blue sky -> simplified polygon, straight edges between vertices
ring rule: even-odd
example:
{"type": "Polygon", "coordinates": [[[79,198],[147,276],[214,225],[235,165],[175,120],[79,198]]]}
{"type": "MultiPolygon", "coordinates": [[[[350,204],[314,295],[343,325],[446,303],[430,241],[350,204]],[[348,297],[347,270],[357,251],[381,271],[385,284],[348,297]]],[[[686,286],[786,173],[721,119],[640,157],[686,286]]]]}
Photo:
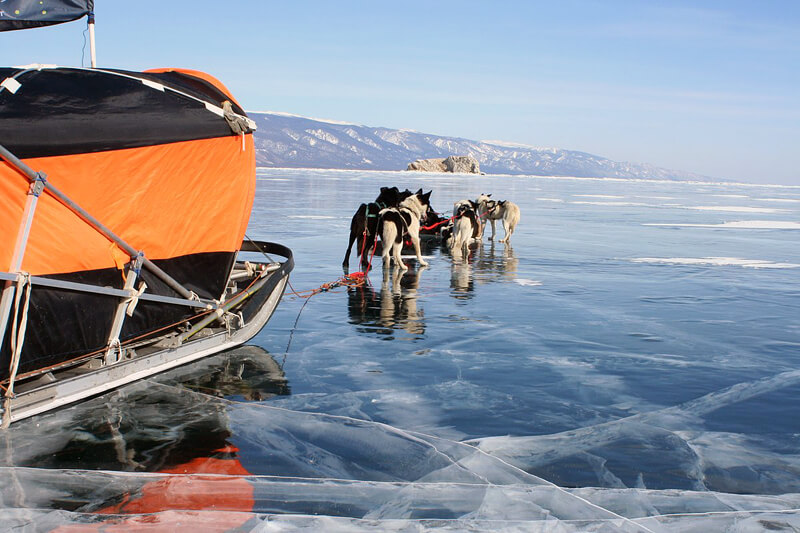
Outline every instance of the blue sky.
{"type": "MultiPolygon", "coordinates": [[[[632,161],[750,182],[800,185],[800,1],[701,1],[567,0],[555,2],[404,1],[213,2],[96,0],[98,66],[137,69],[172,66],[201,69],[221,78],[247,110],[272,110],[350,122],[486,140],[500,140],[583,151],[622,161],[632,161]]],[[[51,63],[81,65],[84,21],[45,29],[0,33],[0,64],[51,63]]]]}

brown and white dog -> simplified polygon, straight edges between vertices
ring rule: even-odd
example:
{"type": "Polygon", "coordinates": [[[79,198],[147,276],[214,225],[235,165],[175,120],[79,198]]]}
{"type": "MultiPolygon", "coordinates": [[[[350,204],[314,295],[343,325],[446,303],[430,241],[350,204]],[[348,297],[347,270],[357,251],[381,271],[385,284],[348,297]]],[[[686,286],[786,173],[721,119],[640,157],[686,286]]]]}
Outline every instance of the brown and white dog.
{"type": "Polygon", "coordinates": [[[380,210],[378,231],[382,242],[382,255],[384,268],[388,267],[393,257],[397,266],[403,270],[409,269],[401,260],[401,254],[404,238],[408,237],[411,241],[418,261],[421,266],[428,266],[421,254],[419,235],[421,222],[426,221],[431,191],[423,194],[420,188],[416,193],[403,200],[398,207],[380,210]]]}
{"type": "Polygon", "coordinates": [[[482,194],[477,198],[478,208],[478,214],[480,218],[484,219],[484,229],[487,220],[491,223],[492,233],[488,240],[494,240],[496,230],[495,221],[502,220],[503,225],[505,232],[504,238],[498,241],[502,243],[508,243],[520,219],[520,210],[518,206],[510,201],[496,201],[491,199],[491,194],[482,194]]]}

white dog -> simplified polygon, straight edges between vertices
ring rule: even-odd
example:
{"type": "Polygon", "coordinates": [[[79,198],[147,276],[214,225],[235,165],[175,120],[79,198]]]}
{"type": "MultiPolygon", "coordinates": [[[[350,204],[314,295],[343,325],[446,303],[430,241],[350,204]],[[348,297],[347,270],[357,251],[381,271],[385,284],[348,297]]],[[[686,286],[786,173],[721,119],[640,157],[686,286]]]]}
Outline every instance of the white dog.
{"type": "Polygon", "coordinates": [[[491,199],[491,194],[481,194],[476,201],[479,205],[478,212],[479,217],[483,219],[488,220],[491,224],[492,234],[489,240],[494,240],[496,231],[495,220],[502,220],[503,225],[505,232],[504,238],[498,241],[502,243],[508,243],[520,219],[520,210],[518,206],[510,201],[496,201],[491,199]]]}
{"type": "Polygon", "coordinates": [[[403,200],[398,207],[384,209],[379,212],[379,223],[378,232],[381,236],[382,246],[382,256],[384,268],[388,267],[393,257],[397,266],[403,270],[409,269],[401,260],[401,252],[404,238],[409,237],[413,245],[420,266],[429,266],[422,258],[419,237],[420,223],[425,221],[431,192],[423,194],[421,189],[414,194],[403,200]]]}

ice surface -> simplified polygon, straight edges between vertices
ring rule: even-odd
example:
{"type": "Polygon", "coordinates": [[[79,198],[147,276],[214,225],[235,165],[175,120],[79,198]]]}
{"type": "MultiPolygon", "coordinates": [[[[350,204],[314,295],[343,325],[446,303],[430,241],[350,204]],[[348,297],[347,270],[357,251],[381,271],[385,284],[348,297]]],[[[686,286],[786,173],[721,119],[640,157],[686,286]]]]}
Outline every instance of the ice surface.
{"type": "Polygon", "coordinates": [[[794,194],[792,189],[735,185],[518,177],[408,175],[404,173],[285,170],[259,170],[257,194],[248,236],[290,245],[297,261],[291,284],[299,291],[339,278],[349,219],[360,203],[373,199],[381,186],[431,190],[434,208],[486,192],[521,205],[522,217],[511,246],[483,241],[457,262],[438,243],[423,243],[428,267],[384,276],[377,264],[367,287],[335,289],[307,300],[288,294],[267,327],[248,345],[76,405],[21,422],[0,436],[0,524],[23,531],[216,529],[242,531],[755,531],[800,529],[800,424],[796,415],[800,396],[800,326],[797,234],[800,206],[785,201],[769,220],[725,220],[725,207],[759,208],[759,201],[794,194]],[[598,199],[649,199],[647,204],[617,206],[571,200],[580,196],[598,199]],[[274,203],[276,195],[297,201],[274,203]]]}

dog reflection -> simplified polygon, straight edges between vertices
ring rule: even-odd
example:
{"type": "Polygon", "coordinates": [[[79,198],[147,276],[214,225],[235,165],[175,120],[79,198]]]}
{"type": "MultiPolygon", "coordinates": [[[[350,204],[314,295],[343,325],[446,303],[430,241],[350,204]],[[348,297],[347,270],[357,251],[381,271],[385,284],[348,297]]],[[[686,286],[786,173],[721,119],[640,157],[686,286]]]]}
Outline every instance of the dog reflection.
{"type": "Polygon", "coordinates": [[[460,256],[460,254],[454,254],[454,259],[451,263],[451,295],[457,299],[469,299],[473,297],[474,285],[472,270],[472,265],[467,261],[465,256],[464,261],[456,260],[456,255],[460,256]]]}
{"type": "Polygon", "coordinates": [[[473,259],[473,265],[476,271],[482,274],[478,277],[481,282],[493,281],[499,278],[509,279],[514,280],[517,276],[519,260],[514,253],[513,249],[509,243],[504,244],[500,249],[496,249],[494,241],[491,241],[488,246],[481,246],[477,249],[473,259]]]}
{"type": "Polygon", "coordinates": [[[490,242],[489,246],[478,243],[471,245],[467,254],[463,255],[456,249],[452,249],[451,276],[450,286],[452,296],[457,299],[470,299],[473,295],[475,283],[484,284],[504,279],[511,280],[516,279],[519,261],[515,255],[513,249],[509,244],[496,248],[494,242],[490,242]]]}
{"type": "Polygon", "coordinates": [[[451,255],[451,273],[450,286],[451,290],[450,295],[457,299],[468,299],[472,298],[474,289],[473,270],[473,262],[481,247],[480,242],[474,242],[470,243],[465,246],[452,246],[453,237],[450,234],[447,239],[443,239],[441,245],[442,253],[451,255]]]}
{"type": "Polygon", "coordinates": [[[403,330],[416,337],[421,337],[425,332],[424,312],[417,307],[417,291],[423,267],[415,271],[405,271],[396,268],[384,269],[381,288],[378,292],[368,284],[348,289],[348,306],[350,322],[357,325],[359,331],[375,333],[392,340],[397,330],[403,330]]]}

